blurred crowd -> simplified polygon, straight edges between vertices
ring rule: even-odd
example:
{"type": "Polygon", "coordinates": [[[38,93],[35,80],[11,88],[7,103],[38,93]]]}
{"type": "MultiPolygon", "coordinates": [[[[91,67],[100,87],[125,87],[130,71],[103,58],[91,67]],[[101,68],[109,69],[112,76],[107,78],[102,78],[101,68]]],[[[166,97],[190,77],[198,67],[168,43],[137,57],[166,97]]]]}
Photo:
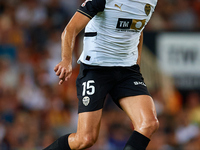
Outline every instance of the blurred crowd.
{"type": "Polygon", "coordinates": [[[148,26],[147,27],[148,30],[153,31],[151,30],[164,31],[199,31],[200,29],[200,1],[198,0],[158,0],[158,6],[157,4],[156,10],[148,26]]]}
{"type": "MultiPolygon", "coordinates": [[[[54,73],[53,69],[61,58],[61,51],[60,39],[62,31],[83,0],[0,0],[0,150],[40,150],[47,146],[60,136],[72,132],[76,132],[77,114],[77,102],[75,82],[78,74],[79,68],[76,61],[80,53],[81,37],[82,34],[78,35],[74,52],[73,73],[69,81],[60,86],[58,84],[58,79],[54,73]]],[[[159,88],[150,92],[155,101],[157,111],[160,122],[160,127],[156,134],[152,137],[148,150],[200,150],[200,96],[198,92],[192,91],[183,97],[177,90],[168,101],[162,93],[162,89],[159,88]]],[[[157,31],[199,31],[200,27],[200,0],[160,0],[153,16],[146,29],[146,32],[157,31]]],[[[126,142],[133,129],[130,121],[123,112],[114,105],[109,95],[106,100],[101,126],[99,138],[97,142],[90,150],[121,150],[126,142]]]]}

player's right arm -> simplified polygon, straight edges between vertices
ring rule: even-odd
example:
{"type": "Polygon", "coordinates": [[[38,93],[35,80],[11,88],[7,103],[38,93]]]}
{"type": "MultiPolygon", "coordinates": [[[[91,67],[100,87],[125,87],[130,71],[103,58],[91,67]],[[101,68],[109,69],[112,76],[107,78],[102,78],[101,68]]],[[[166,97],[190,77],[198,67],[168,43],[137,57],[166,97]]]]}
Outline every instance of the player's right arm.
{"type": "Polygon", "coordinates": [[[77,11],[68,24],[65,28],[62,34],[61,41],[62,56],[62,60],[59,64],[58,63],[54,69],[54,72],[55,70],[57,76],[59,76],[60,80],[59,84],[61,84],[65,81],[71,76],[72,72],[72,53],[74,48],[75,40],[75,39],[77,35],[97,13],[104,10],[106,1],[104,0],[86,0],[77,11]]]}
{"type": "Polygon", "coordinates": [[[62,61],[55,66],[54,71],[55,71],[57,76],[59,76],[60,82],[59,80],[59,84],[61,84],[69,78],[71,78],[70,77],[72,73],[72,53],[74,48],[75,40],[75,39],[77,35],[87,24],[90,20],[91,19],[87,17],[81,13],[78,12],[77,11],[68,24],[65,28],[62,34],[61,39],[61,48],[62,52],[61,55],[62,61]]]}

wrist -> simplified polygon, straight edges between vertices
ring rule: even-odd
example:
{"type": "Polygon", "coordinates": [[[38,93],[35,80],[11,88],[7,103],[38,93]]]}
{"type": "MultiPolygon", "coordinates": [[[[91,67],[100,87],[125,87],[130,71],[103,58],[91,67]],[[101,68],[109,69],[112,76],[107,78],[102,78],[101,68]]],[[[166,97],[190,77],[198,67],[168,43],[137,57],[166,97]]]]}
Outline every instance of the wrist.
{"type": "Polygon", "coordinates": [[[72,57],[62,57],[62,61],[65,61],[72,62],[72,57]]]}

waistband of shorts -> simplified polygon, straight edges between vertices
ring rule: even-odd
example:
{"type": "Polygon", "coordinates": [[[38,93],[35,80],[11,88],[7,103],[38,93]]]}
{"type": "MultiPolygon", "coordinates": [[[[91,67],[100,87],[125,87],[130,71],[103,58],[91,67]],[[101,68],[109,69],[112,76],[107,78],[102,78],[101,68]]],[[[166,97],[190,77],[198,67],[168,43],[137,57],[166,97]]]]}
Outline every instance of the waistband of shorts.
{"type": "Polygon", "coordinates": [[[118,69],[119,68],[130,69],[133,70],[131,69],[136,70],[140,70],[140,66],[137,64],[130,66],[100,66],[88,65],[81,62],[80,64],[81,68],[86,69],[118,69]]]}

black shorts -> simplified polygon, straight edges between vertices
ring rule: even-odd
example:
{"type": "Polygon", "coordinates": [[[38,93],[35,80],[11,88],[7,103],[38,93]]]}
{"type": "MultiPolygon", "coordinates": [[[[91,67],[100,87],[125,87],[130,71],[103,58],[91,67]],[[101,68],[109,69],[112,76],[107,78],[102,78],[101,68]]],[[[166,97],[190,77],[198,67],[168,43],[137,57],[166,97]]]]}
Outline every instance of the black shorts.
{"type": "Polygon", "coordinates": [[[111,96],[114,102],[121,108],[119,104],[119,100],[122,98],[130,96],[145,95],[149,95],[149,93],[145,84],[141,72],[140,74],[140,69],[139,65],[134,65],[130,67],[109,67],[93,66],[84,64],[80,64],[80,71],[76,81],[77,93],[78,98],[79,100],[78,113],[85,112],[95,111],[100,109],[103,108],[104,103],[106,95],[109,93],[111,96]]]}

